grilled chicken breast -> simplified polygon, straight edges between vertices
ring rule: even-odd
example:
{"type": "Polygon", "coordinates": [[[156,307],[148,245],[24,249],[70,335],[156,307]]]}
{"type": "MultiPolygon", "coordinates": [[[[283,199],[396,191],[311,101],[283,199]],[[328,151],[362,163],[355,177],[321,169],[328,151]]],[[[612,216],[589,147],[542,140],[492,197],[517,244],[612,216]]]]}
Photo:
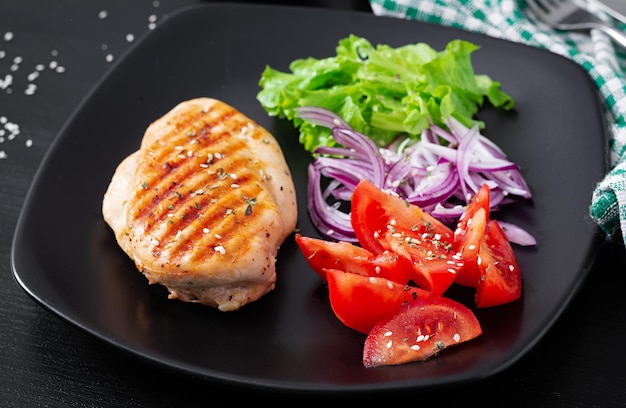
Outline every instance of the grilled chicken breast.
{"type": "Polygon", "coordinates": [[[276,280],[275,261],[280,245],[294,230],[297,220],[297,210],[295,188],[280,146],[269,132],[231,106],[212,98],[199,98],[182,102],[148,127],[138,150],[127,157],[118,165],[103,199],[102,210],[104,219],[114,232],[118,243],[145,276],[150,284],[159,283],[169,289],[169,298],[209,305],[223,311],[232,311],[258,299],[274,289],[276,280]]]}

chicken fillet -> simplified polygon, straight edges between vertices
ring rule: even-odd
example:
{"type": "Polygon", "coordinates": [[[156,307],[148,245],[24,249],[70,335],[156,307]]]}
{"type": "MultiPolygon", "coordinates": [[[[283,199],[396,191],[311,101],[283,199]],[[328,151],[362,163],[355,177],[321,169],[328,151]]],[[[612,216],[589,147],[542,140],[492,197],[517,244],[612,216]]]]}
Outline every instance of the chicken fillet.
{"type": "Polygon", "coordinates": [[[279,144],[269,132],[231,106],[213,98],[196,98],[179,104],[147,128],[138,151],[129,155],[117,167],[103,199],[102,211],[104,219],[114,232],[117,242],[151,284],[159,283],[169,289],[169,298],[209,305],[223,311],[233,311],[260,298],[275,288],[276,279],[276,256],[281,244],[294,230],[297,220],[296,192],[289,169],[279,144]]]}

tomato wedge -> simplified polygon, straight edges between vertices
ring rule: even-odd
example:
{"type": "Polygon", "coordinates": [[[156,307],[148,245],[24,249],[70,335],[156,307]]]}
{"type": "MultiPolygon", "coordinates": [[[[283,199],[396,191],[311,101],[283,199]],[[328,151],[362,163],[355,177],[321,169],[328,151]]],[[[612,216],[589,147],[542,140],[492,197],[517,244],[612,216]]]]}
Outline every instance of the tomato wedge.
{"type": "Polygon", "coordinates": [[[295,240],[309,265],[326,283],[327,279],[324,269],[336,269],[365,276],[373,276],[385,278],[403,284],[408,284],[412,267],[406,260],[393,253],[386,251],[376,255],[365,249],[348,242],[341,241],[335,242],[295,234],[295,240]]]}
{"type": "Polygon", "coordinates": [[[376,254],[387,250],[392,251],[410,261],[413,265],[411,278],[417,285],[438,295],[444,293],[453,282],[462,266],[460,255],[453,250],[454,232],[440,221],[416,206],[397,196],[386,193],[367,180],[361,180],[354,191],[351,202],[351,222],[356,236],[361,246],[376,254]]]}
{"type": "Polygon", "coordinates": [[[460,303],[446,297],[430,296],[432,297],[417,300],[409,303],[376,324],[367,336],[363,352],[363,365],[368,368],[391,365],[397,365],[417,361],[424,361],[434,356],[445,349],[473,339],[482,334],[482,328],[472,311],[460,303]]]}
{"type": "Polygon", "coordinates": [[[504,231],[496,220],[490,220],[487,226],[487,231],[479,252],[479,265],[480,279],[477,286],[475,300],[477,307],[481,308],[495,306],[511,302],[521,297],[522,289],[522,277],[516,256],[504,231]]]}
{"type": "Polygon", "coordinates": [[[345,325],[362,333],[367,334],[378,321],[402,307],[402,305],[414,300],[432,296],[429,292],[419,288],[401,284],[379,277],[370,277],[349,273],[334,269],[325,269],[327,279],[330,304],[335,315],[345,325]]]}
{"type": "Polygon", "coordinates": [[[480,278],[480,272],[477,264],[478,256],[490,215],[490,189],[487,184],[483,184],[479,190],[466,207],[465,211],[459,219],[454,234],[454,248],[461,254],[461,258],[463,262],[463,267],[456,276],[455,283],[465,286],[476,288],[480,278]]]}

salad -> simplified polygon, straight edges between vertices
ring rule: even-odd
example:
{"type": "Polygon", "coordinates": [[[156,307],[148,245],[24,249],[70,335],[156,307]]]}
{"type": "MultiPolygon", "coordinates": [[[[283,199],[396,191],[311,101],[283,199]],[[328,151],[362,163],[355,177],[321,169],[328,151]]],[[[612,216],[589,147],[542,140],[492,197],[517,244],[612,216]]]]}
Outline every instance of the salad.
{"type": "Polygon", "coordinates": [[[374,46],[366,39],[352,35],[339,41],[335,56],[321,59],[308,58],[292,61],[289,73],[266,67],[260,79],[261,90],[256,97],[270,115],[290,120],[299,131],[299,142],[314,156],[308,172],[308,213],[314,225],[326,240],[296,234],[295,240],[309,265],[327,286],[331,310],[344,325],[364,334],[363,365],[368,368],[427,360],[449,347],[469,342],[483,335],[480,323],[469,307],[445,295],[453,283],[475,290],[474,308],[495,307],[518,300],[522,293],[522,275],[511,243],[534,245],[535,239],[519,227],[492,218],[491,213],[510,201],[533,197],[519,169],[498,146],[481,133],[486,124],[475,117],[486,101],[498,109],[513,110],[514,101],[490,76],[474,74],[470,55],[480,47],[466,41],[453,40],[440,52],[421,42],[396,48],[385,45],[374,46]]]}
{"type": "Polygon", "coordinates": [[[433,124],[444,127],[448,118],[453,117],[469,128],[476,124],[482,129],[486,125],[473,117],[486,100],[496,107],[510,110],[515,106],[512,97],[500,90],[500,84],[487,76],[474,74],[470,55],[480,47],[467,41],[453,39],[441,53],[424,43],[410,44],[396,48],[385,45],[374,46],[365,38],[352,35],[338,41],[335,56],[320,59],[308,58],[295,60],[289,65],[290,72],[282,72],[267,66],[261,76],[260,83],[261,89],[256,98],[271,116],[283,117],[293,121],[300,131],[300,141],[307,151],[314,152],[317,147],[336,145],[330,131],[297,117],[296,109],[303,106],[317,106],[333,111],[345,120],[353,129],[368,136],[380,147],[386,147],[402,135],[415,141],[419,139],[422,132],[433,124]]]}
{"type": "MultiPolygon", "coordinates": [[[[480,133],[486,124],[474,117],[487,101],[496,108],[507,110],[514,109],[514,99],[499,88],[501,84],[488,76],[474,74],[471,56],[480,47],[467,41],[453,39],[441,52],[424,43],[410,44],[396,48],[385,45],[374,46],[365,38],[351,35],[339,41],[335,56],[319,59],[309,57],[292,61],[289,72],[282,72],[267,66],[261,76],[257,98],[269,115],[291,120],[299,132],[299,141],[315,158],[309,169],[309,213],[317,229],[327,238],[357,242],[349,218],[349,199],[359,181],[366,178],[378,187],[397,194],[451,226],[463,212],[471,197],[486,183],[491,187],[491,211],[506,203],[533,197],[518,167],[497,145],[480,133]]],[[[502,223],[509,239],[518,245],[535,245],[535,239],[518,226],[502,223]]]]}

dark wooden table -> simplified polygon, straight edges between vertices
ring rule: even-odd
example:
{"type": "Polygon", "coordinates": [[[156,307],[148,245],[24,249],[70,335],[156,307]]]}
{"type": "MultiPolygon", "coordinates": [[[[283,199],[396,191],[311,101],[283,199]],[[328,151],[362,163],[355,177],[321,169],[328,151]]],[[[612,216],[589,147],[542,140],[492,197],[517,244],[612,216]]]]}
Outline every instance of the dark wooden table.
{"type": "MultiPolygon", "coordinates": [[[[182,6],[201,2],[192,0],[58,0],[54,1],[0,0],[0,128],[5,130],[0,148],[0,265],[0,407],[80,407],[103,406],[136,407],[167,407],[242,402],[242,390],[225,388],[203,378],[195,378],[148,364],[100,342],[41,307],[20,288],[11,272],[10,253],[15,226],[30,183],[44,155],[65,122],[111,65],[110,59],[120,58],[134,39],[182,6]]],[[[381,402],[400,401],[405,404],[425,406],[451,406],[454,402],[503,407],[626,407],[626,301],[625,290],[626,257],[622,243],[605,242],[602,246],[589,276],[570,306],[543,339],[522,359],[503,372],[469,385],[423,392],[405,392],[381,396],[381,402]]],[[[371,12],[367,1],[295,1],[291,4],[356,10],[371,12]]],[[[243,389],[249,395],[270,398],[277,396],[243,389]]]]}

